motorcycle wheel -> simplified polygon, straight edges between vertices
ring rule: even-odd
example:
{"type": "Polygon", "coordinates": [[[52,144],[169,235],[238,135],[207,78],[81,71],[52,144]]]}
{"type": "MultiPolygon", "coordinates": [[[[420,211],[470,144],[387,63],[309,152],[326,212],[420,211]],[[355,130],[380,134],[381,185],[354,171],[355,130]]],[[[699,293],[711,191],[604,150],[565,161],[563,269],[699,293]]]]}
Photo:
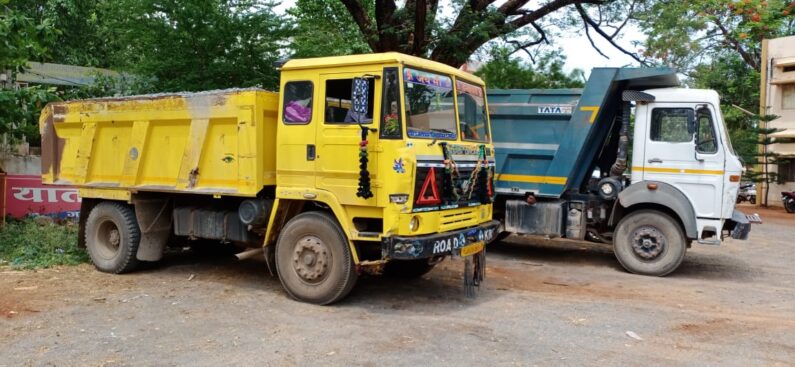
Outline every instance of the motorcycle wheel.
{"type": "Polygon", "coordinates": [[[784,206],[787,213],[791,213],[795,212],[795,200],[791,199],[786,199],[784,203],[784,206]]]}

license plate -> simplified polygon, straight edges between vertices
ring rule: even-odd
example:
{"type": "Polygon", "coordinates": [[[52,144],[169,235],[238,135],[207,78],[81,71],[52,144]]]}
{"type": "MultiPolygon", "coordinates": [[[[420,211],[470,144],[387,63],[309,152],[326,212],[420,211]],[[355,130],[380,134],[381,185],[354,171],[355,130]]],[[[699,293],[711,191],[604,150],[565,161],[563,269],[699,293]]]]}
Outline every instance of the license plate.
{"type": "Polygon", "coordinates": [[[482,251],[484,247],[484,242],[478,242],[462,247],[460,251],[460,256],[464,257],[473,255],[478,253],[482,251]]]}

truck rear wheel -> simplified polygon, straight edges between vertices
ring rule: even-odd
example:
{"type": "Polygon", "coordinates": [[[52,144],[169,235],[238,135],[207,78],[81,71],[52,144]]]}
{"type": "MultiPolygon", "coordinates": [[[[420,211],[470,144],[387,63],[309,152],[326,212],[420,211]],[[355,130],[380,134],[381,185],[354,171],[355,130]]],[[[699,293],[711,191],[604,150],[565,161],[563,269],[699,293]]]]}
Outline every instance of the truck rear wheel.
{"type": "Polygon", "coordinates": [[[281,231],[276,246],[276,267],[281,283],[290,296],[297,300],[315,304],[326,305],[344,298],[352,289],[358,278],[347,239],[334,218],[326,213],[318,212],[306,212],[298,215],[290,220],[281,231]]]}
{"type": "Polygon", "coordinates": [[[434,268],[435,264],[429,263],[429,259],[419,259],[417,260],[393,260],[388,262],[384,266],[383,274],[390,277],[410,279],[419,277],[429,272],[434,268]]]}
{"type": "Polygon", "coordinates": [[[134,270],[138,264],[136,254],[140,241],[140,230],[133,209],[128,205],[119,202],[105,201],[96,205],[91,211],[86,222],[85,235],[86,247],[93,263],[98,270],[109,273],[125,273],[134,270]]]}
{"type": "Polygon", "coordinates": [[[664,276],[675,270],[682,262],[686,251],[687,243],[682,229],[674,219],[663,213],[652,210],[641,210],[628,215],[621,220],[617,227],[613,241],[614,245],[614,253],[621,264],[627,271],[638,274],[656,276],[664,276]]]}

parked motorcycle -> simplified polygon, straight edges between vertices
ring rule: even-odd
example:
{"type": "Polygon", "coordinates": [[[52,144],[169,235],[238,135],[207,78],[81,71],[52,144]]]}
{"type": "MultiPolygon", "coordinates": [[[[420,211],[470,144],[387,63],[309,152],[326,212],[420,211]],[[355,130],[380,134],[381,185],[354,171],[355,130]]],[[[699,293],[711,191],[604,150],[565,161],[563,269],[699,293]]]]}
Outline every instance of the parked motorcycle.
{"type": "Polygon", "coordinates": [[[785,209],[788,213],[794,213],[795,211],[795,192],[781,192],[782,197],[782,201],[785,209]]]}
{"type": "Polygon", "coordinates": [[[756,204],[756,185],[753,183],[748,183],[744,184],[741,184],[738,193],[736,201],[738,204],[747,201],[752,204],[756,204]]]}

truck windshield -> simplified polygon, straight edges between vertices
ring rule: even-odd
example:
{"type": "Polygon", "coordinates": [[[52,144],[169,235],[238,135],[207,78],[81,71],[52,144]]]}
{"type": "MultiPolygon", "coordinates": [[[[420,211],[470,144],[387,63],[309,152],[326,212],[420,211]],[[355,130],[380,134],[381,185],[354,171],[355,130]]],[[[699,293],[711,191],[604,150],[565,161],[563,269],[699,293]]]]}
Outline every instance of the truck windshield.
{"type": "Polygon", "coordinates": [[[453,99],[453,85],[450,77],[413,69],[405,68],[404,73],[406,111],[407,121],[407,135],[412,138],[449,139],[453,140],[457,138],[456,120],[453,99]]]}
{"type": "Polygon", "coordinates": [[[458,108],[458,114],[461,131],[464,140],[471,140],[485,142],[489,141],[489,134],[485,108],[484,95],[482,87],[458,80],[456,80],[456,84],[458,108]]]}

